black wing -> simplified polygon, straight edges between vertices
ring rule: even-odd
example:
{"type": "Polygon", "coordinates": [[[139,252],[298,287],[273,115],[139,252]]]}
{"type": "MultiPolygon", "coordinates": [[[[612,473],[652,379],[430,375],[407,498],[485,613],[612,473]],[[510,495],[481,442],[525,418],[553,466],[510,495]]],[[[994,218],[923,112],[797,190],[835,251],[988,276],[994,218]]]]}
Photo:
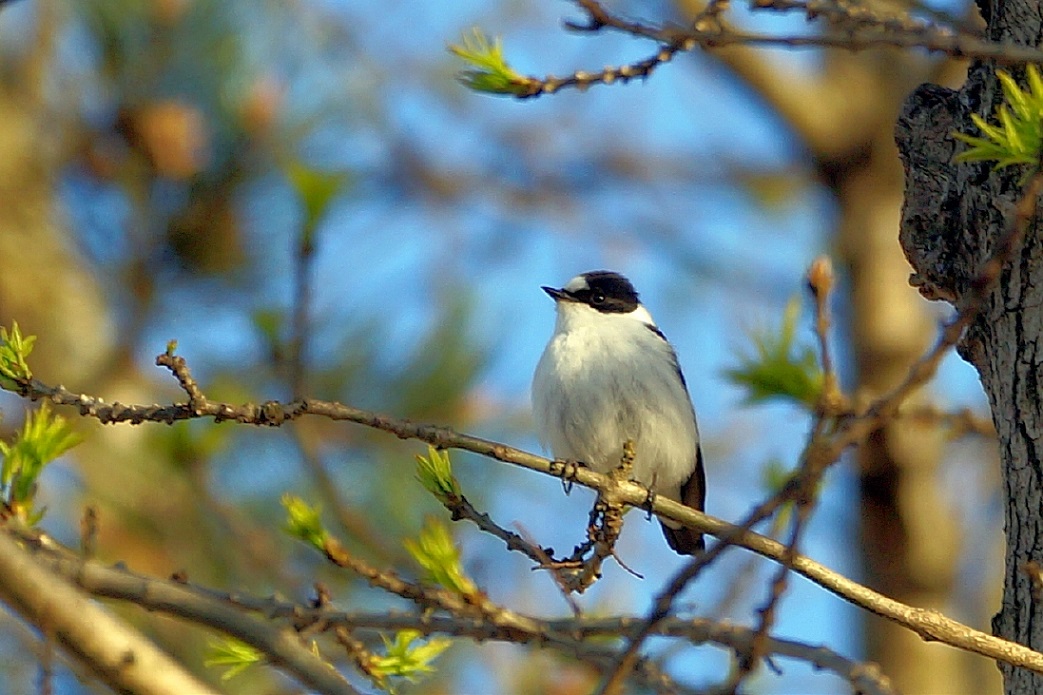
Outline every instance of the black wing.
{"type": "MultiPolygon", "coordinates": [[[[701,446],[697,451],[695,470],[681,488],[681,502],[685,505],[704,512],[706,486],[704,469],[701,451],[701,446]]],[[[686,527],[675,529],[669,527],[665,524],[661,524],[665,536],[670,546],[675,552],[685,555],[694,555],[705,550],[705,542],[702,534],[686,527]]]]}

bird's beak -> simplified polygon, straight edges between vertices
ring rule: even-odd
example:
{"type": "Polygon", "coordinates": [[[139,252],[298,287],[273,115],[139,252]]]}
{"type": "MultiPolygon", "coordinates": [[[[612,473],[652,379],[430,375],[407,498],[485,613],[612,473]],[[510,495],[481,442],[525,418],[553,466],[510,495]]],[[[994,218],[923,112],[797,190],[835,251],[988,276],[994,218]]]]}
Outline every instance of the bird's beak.
{"type": "Polygon", "coordinates": [[[562,301],[570,301],[571,297],[566,291],[546,286],[542,286],[541,289],[549,295],[555,302],[562,301]]]}

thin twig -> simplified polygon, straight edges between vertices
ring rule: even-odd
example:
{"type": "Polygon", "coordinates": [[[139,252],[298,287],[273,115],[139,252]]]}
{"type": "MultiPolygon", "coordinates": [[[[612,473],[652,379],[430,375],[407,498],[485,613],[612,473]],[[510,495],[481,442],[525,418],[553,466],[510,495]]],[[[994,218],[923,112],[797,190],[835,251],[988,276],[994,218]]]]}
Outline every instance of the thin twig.
{"type": "MultiPolygon", "coordinates": [[[[395,631],[412,628],[428,635],[440,633],[479,640],[499,640],[550,647],[602,668],[611,665],[615,652],[607,638],[634,635],[642,621],[632,618],[575,617],[560,619],[532,619],[533,632],[522,632],[515,626],[509,629],[476,616],[434,615],[427,613],[363,613],[336,611],[329,602],[296,603],[275,597],[262,598],[242,593],[231,594],[182,582],[139,575],[123,567],[78,559],[74,553],[44,535],[20,533],[28,552],[34,553],[51,569],[96,596],[125,600],[148,610],[178,616],[234,634],[252,631],[240,625],[254,620],[247,613],[257,613],[268,621],[284,619],[302,625],[320,625],[324,629],[395,631]]],[[[851,661],[825,647],[771,637],[767,645],[772,655],[801,660],[848,680],[856,691],[874,695],[892,695],[892,685],[875,664],[851,661]]],[[[693,644],[716,643],[736,651],[745,651],[753,637],[752,629],[706,619],[682,620],[670,617],[658,626],[657,634],[686,640],[693,644]]],[[[637,672],[645,683],[652,684],[643,676],[656,673],[650,662],[645,662],[654,670],[637,672]]],[[[274,632],[281,630],[278,624],[267,627],[274,632]]]]}
{"type": "Polygon", "coordinates": [[[837,445],[843,448],[862,439],[870,432],[878,428],[883,421],[897,413],[903,402],[916,390],[932,378],[945,355],[960,341],[966,328],[977,318],[990,291],[997,282],[1004,267],[1020,246],[1030,224],[1035,219],[1039,197],[1043,189],[1043,173],[1036,173],[1029,181],[1014,208],[1013,218],[1007,229],[997,241],[991,254],[960,300],[959,312],[944,328],[935,345],[911,367],[904,380],[888,394],[873,403],[863,415],[849,422],[845,436],[839,438],[837,445]]]}
{"type": "Polygon", "coordinates": [[[535,542],[525,528],[519,522],[515,522],[515,526],[519,531],[520,536],[540,555],[541,566],[547,568],[559,592],[574,616],[579,617],[583,614],[582,609],[569,587],[560,570],[553,566],[554,560],[535,542]]]}
{"type": "Polygon", "coordinates": [[[514,97],[526,99],[553,94],[565,88],[585,89],[598,84],[610,85],[648,78],[657,67],[670,61],[679,53],[693,51],[697,46],[709,50],[739,45],[787,48],[834,48],[855,51],[886,47],[941,53],[956,58],[988,60],[1001,65],[1014,65],[1043,62],[1043,51],[1029,47],[983,40],[955,25],[945,26],[907,17],[881,16],[862,6],[845,7],[836,3],[795,0],[754,0],[754,10],[802,11],[809,20],[825,18],[830,28],[816,33],[790,36],[743,31],[730,26],[721,18],[729,3],[714,2],[687,27],[665,24],[660,26],[626,19],[611,12],[596,0],[575,0],[587,15],[585,22],[565,21],[565,28],[579,32],[597,32],[607,29],[658,42],[660,47],[650,57],[633,63],[590,71],[578,70],[567,76],[527,76],[518,80],[514,97]]]}
{"type": "Polygon", "coordinates": [[[760,660],[768,655],[768,642],[770,638],[770,631],[775,623],[778,606],[788,586],[788,582],[791,572],[793,559],[797,554],[797,545],[809,518],[813,507],[809,500],[801,500],[795,505],[796,509],[789,539],[786,544],[786,554],[773,576],[768,599],[758,611],[760,617],[747,651],[737,652],[739,657],[737,667],[732,672],[724,687],[724,692],[739,693],[742,682],[753,673],[760,660]]]}
{"type": "MultiPolygon", "coordinates": [[[[739,654],[737,667],[733,670],[723,688],[725,692],[735,693],[740,692],[743,681],[752,674],[766,652],[766,641],[775,622],[778,606],[788,586],[788,580],[800,538],[813,510],[821,478],[831,461],[826,461],[818,468],[814,467],[816,459],[810,455],[803,457],[801,469],[793,479],[798,483],[795,497],[791,499],[795,510],[789,539],[786,545],[786,554],[772,579],[768,600],[758,610],[760,617],[749,651],[739,654]]],[[[807,283],[814,299],[815,315],[815,332],[818,339],[823,376],[823,383],[815,410],[815,418],[806,451],[810,453],[814,448],[814,443],[827,436],[835,420],[836,414],[845,401],[834,369],[829,343],[829,333],[831,325],[829,306],[834,286],[834,274],[828,256],[815,259],[807,273],[807,283]]]]}
{"type": "MultiPolygon", "coordinates": [[[[76,407],[83,414],[104,423],[127,422],[133,423],[154,422],[170,424],[176,421],[203,418],[257,425],[276,426],[304,415],[347,421],[382,430],[403,439],[415,439],[445,449],[460,449],[556,477],[568,476],[571,481],[595,490],[616,484],[622,501],[631,506],[640,507],[649,503],[649,489],[637,483],[613,483],[610,478],[587,468],[550,460],[503,444],[456,432],[451,429],[394,418],[338,403],[308,399],[287,404],[268,402],[260,405],[208,402],[203,412],[198,414],[185,404],[159,405],[140,405],[106,404],[101,398],[73,393],[62,387],[50,387],[35,379],[19,384],[19,393],[32,400],[46,399],[55,404],[76,407]]],[[[971,628],[936,611],[912,607],[886,597],[806,557],[794,557],[793,569],[829,591],[859,607],[903,625],[922,637],[1043,673],[1043,654],[971,628]]],[[[651,503],[653,513],[713,536],[727,538],[730,543],[777,561],[784,557],[785,547],[774,540],[658,495],[651,503]]],[[[706,556],[715,556],[719,543],[707,551],[706,556]]],[[[764,510],[757,509],[751,518],[764,510]]]]}
{"type": "Polygon", "coordinates": [[[476,592],[470,595],[462,595],[443,588],[429,586],[405,580],[392,570],[380,570],[353,555],[334,538],[328,537],[325,542],[324,550],[328,559],[335,564],[353,571],[372,585],[413,602],[421,608],[440,608],[456,615],[475,615],[507,629],[518,629],[529,632],[537,628],[533,619],[495,603],[482,592],[476,592]]]}
{"type": "Polygon", "coordinates": [[[542,567],[548,562],[555,562],[551,556],[552,549],[542,547],[523,535],[512,532],[496,523],[487,513],[479,512],[465,496],[461,495],[449,495],[439,499],[449,512],[453,521],[464,519],[472,522],[482,531],[502,541],[508,550],[521,553],[542,567]]]}
{"type": "MultiPolygon", "coordinates": [[[[723,534],[712,533],[721,539],[701,555],[695,557],[677,572],[657,595],[650,610],[638,629],[621,652],[613,669],[602,682],[597,691],[598,695],[609,695],[620,691],[629,673],[638,662],[641,645],[652,635],[659,624],[670,616],[674,604],[683,589],[731,545],[743,545],[740,539],[749,534],[753,536],[752,527],[772,514],[783,503],[788,489],[793,486],[792,480],[790,485],[752,510],[743,522],[723,534]]],[[[783,560],[787,552],[785,547],[772,540],[781,550],[779,556],[773,559],[783,560]]]]}
{"type": "Polygon", "coordinates": [[[372,669],[373,659],[373,653],[359,640],[354,637],[348,629],[341,626],[333,627],[333,632],[338,643],[342,645],[357,668],[372,682],[374,686],[382,690],[386,690],[386,684],[379,674],[372,669]]]}
{"type": "Polygon", "coordinates": [[[807,273],[807,284],[813,297],[815,310],[815,332],[819,347],[820,359],[823,375],[823,384],[817,409],[819,417],[835,417],[842,409],[845,400],[841,391],[830,348],[829,335],[832,323],[829,305],[835,285],[835,277],[830,259],[826,256],[820,256],[812,264],[807,273]]]}

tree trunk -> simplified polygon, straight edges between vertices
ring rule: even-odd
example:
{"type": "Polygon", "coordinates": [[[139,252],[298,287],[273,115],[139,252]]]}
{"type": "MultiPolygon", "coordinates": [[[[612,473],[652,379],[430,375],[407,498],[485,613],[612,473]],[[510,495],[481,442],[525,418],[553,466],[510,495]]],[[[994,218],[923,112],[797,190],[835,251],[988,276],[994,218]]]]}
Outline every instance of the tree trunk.
{"type": "MultiPolygon", "coordinates": [[[[1005,496],[1005,527],[1007,542],[1002,606],[992,623],[997,635],[1043,651],[1043,612],[1032,596],[1032,583],[1023,568],[1028,561],[1043,562],[1043,465],[1036,442],[1043,431],[1043,411],[1038,380],[1043,342],[1043,252],[1037,228],[1038,214],[1021,247],[1017,249],[959,346],[960,354],[977,368],[990,403],[999,440],[1005,496]]],[[[921,86],[907,99],[895,133],[906,170],[906,197],[901,228],[901,243],[916,272],[915,281],[927,297],[951,301],[958,309],[999,237],[1011,225],[1012,205],[1021,197],[1023,171],[1010,168],[993,174],[988,165],[951,164],[952,155],[963,147],[950,136],[954,130],[977,134],[969,116],[973,111],[990,118],[1001,96],[993,68],[977,63],[970,69],[967,82],[959,92],[928,84],[921,86]]],[[[1039,0],[1014,0],[994,5],[997,14],[982,6],[991,39],[1038,46],[1041,23],[1039,0]]],[[[1043,676],[1001,664],[1006,693],[1043,693],[1043,676]]]]}

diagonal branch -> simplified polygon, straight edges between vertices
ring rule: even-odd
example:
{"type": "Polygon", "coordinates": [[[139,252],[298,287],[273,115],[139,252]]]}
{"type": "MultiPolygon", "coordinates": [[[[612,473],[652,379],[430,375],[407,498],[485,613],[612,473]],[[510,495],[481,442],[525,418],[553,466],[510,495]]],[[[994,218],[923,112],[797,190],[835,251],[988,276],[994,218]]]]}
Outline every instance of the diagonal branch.
{"type": "Polygon", "coordinates": [[[99,681],[120,692],[130,692],[142,695],[181,695],[185,693],[211,693],[215,692],[193,676],[146,637],[97,606],[63,579],[50,573],[26,550],[7,534],[0,533],[0,598],[31,624],[35,626],[90,668],[99,681]]]}
{"type": "MultiPolygon", "coordinates": [[[[306,647],[296,634],[287,629],[274,629],[270,624],[248,615],[234,605],[203,600],[198,594],[183,588],[185,584],[173,580],[161,582],[78,557],[45,535],[19,533],[25,547],[21,549],[9,533],[0,533],[0,592],[11,592],[12,576],[6,572],[9,563],[19,561],[19,576],[24,576],[33,594],[51,606],[67,606],[85,625],[89,646],[101,645],[109,628],[105,622],[114,620],[71,587],[64,587],[72,596],[57,592],[53,587],[63,577],[95,596],[118,598],[149,593],[148,608],[209,625],[263,652],[274,665],[291,674],[302,683],[323,693],[357,695],[357,691],[338,673],[306,647]],[[27,563],[34,563],[26,574],[22,574],[27,563]]],[[[149,689],[148,684],[164,681],[157,674],[172,670],[161,662],[153,659],[136,644],[117,652],[120,659],[131,654],[132,660],[114,670],[115,674],[134,670],[145,682],[145,686],[113,685],[117,690],[141,693],[170,693],[174,695],[212,692],[194,680],[174,681],[170,690],[149,689]]],[[[32,621],[38,625],[45,625],[58,634],[53,617],[43,614],[32,621]]],[[[114,663],[102,655],[90,654],[89,664],[114,663]]],[[[114,629],[127,630],[121,622],[114,629]]]]}
{"type": "MultiPolygon", "coordinates": [[[[47,399],[56,404],[78,407],[82,415],[96,418],[103,423],[155,421],[170,424],[178,420],[202,418],[251,424],[277,426],[307,414],[354,422],[386,431],[399,437],[417,439],[443,449],[457,448],[574,481],[601,492],[611,489],[621,503],[639,507],[647,505],[656,513],[725,540],[684,568],[662,595],[656,612],[644,621],[644,635],[668,615],[674,595],[728,545],[737,544],[789,567],[851,603],[903,625],[928,640],[939,640],[949,645],[1043,673],[1043,654],[973,629],[933,611],[911,607],[877,593],[748,528],[786,499],[801,492],[837,460],[844,449],[860,441],[884,420],[895,415],[904,399],[933,375],[943,355],[959,341],[964,329],[977,315],[987,293],[1018,246],[1036,213],[1038,197],[1043,187],[1043,175],[1034,175],[1017,205],[1010,225],[969,290],[955,319],[948,324],[936,344],[911,370],[900,386],[873,404],[865,413],[843,421],[832,437],[813,437],[802,459],[802,476],[785,490],[753,512],[747,524],[735,526],[664,498],[650,499],[649,491],[641,485],[617,480],[565,462],[552,461],[491,441],[457,433],[449,429],[400,420],[337,403],[307,399],[284,404],[276,402],[236,405],[207,401],[191,375],[186,362],[169,349],[157,358],[157,363],[170,369],[190,398],[187,404],[141,406],[107,405],[103,400],[32,380],[18,381],[18,392],[32,400],[47,399]]],[[[635,637],[624,661],[633,661],[635,647],[644,637],[635,637]]]]}
{"type": "MultiPolygon", "coordinates": [[[[63,387],[50,387],[35,379],[19,384],[19,393],[33,400],[48,400],[55,404],[77,407],[83,415],[92,417],[106,424],[120,422],[140,423],[148,421],[170,424],[176,421],[203,418],[257,425],[275,426],[307,414],[355,423],[382,430],[403,439],[416,439],[444,449],[460,449],[557,477],[568,474],[570,480],[598,491],[615,484],[622,502],[635,507],[649,506],[649,490],[638,483],[613,481],[607,476],[560,461],[553,461],[500,443],[456,432],[448,428],[398,419],[338,403],[308,399],[285,404],[275,402],[237,405],[207,401],[196,411],[186,404],[140,405],[107,404],[99,398],[71,392],[63,387]]],[[[1043,654],[1022,646],[971,628],[936,611],[909,606],[878,593],[802,555],[793,557],[793,570],[852,604],[905,626],[926,640],[940,641],[954,647],[1043,673],[1043,654]]],[[[772,560],[781,561],[785,558],[785,546],[772,539],[685,506],[661,496],[654,496],[651,502],[652,512],[702,532],[722,538],[772,560]]]]}

